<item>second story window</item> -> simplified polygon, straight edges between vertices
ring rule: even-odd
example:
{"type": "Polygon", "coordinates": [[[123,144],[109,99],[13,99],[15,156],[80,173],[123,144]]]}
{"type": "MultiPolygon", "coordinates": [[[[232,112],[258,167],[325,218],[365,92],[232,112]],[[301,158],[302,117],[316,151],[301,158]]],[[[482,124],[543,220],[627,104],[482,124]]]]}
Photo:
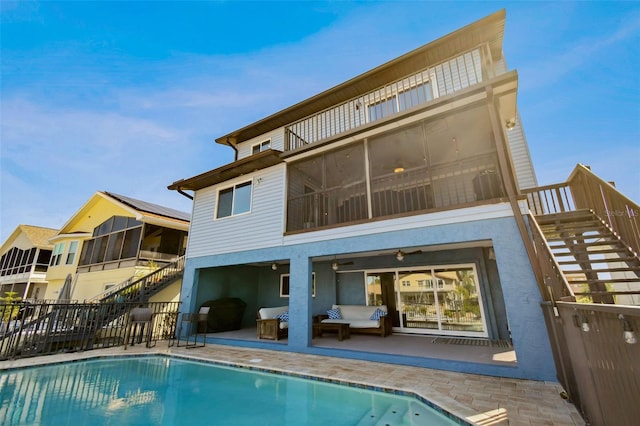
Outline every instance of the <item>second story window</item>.
{"type": "Polygon", "coordinates": [[[64,251],[65,245],[64,241],[55,245],[54,248],[51,260],[50,266],[55,266],[59,265],[64,251]]]}
{"type": "Polygon", "coordinates": [[[65,265],[71,265],[74,263],[76,254],[77,252],[78,245],[78,241],[72,241],[70,244],[68,253],[67,254],[65,265]]]}
{"type": "Polygon", "coordinates": [[[270,149],[270,140],[267,140],[260,143],[253,145],[252,146],[252,155],[259,153],[266,150],[270,149]]]}
{"type": "Polygon", "coordinates": [[[218,204],[216,214],[216,218],[223,218],[249,212],[251,208],[252,181],[248,181],[236,185],[232,187],[220,190],[218,194],[218,204]]]}

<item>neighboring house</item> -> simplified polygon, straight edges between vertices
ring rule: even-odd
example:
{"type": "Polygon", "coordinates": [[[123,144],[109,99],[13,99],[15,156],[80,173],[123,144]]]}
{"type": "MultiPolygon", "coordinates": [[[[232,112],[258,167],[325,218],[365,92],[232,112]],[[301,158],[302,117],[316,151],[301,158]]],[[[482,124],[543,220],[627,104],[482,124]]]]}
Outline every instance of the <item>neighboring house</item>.
{"type": "MultiPolygon", "coordinates": [[[[107,192],[98,191],[49,239],[54,249],[47,275],[49,286],[45,298],[58,299],[89,300],[128,280],[145,275],[155,268],[176,260],[185,253],[189,224],[189,214],[154,204],[107,192]],[[65,287],[65,282],[70,275],[71,282],[65,287]]],[[[178,299],[181,281],[177,281],[162,293],[163,301],[178,299]]]]}
{"type": "MultiPolygon", "coordinates": [[[[388,356],[394,362],[486,374],[555,381],[554,363],[540,306],[541,296],[530,260],[525,202],[519,196],[521,189],[538,185],[516,106],[518,75],[507,69],[502,47],[506,13],[500,11],[295,105],[215,140],[237,152],[234,162],[196,176],[174,182],[168,189],[194,192],[194,205],[181,298],[184,310],[196,311],[204,301],[235,296],[247,303],[243,327],[254,327],[257,308],[289,305],[289,332],[285,348],[280,342],[210,339],[215,342],[311,353],[328,353],[312,346],[312,317],[326,312],[334,304],[386,304],[396,333],[435,336],[456,336],[512,341],[517,357],[517,366],[507,368],[424,358],[388,356]]],[[[368,359],[366,354],[335,350],[335,355],[368,359]]]]}
{"type": "Polygon", "coordinates": [[[56,229],[47,228],[28,225],[19,225],[7,239],[0,248],[0,296],[4,297],[7,292],[15,292],[17,296],[23,299],[37,299],[43,297],[47,288],[46,273],[52,254],[53,245],[49,243],[48,239],[57,233],[56,229]]]}

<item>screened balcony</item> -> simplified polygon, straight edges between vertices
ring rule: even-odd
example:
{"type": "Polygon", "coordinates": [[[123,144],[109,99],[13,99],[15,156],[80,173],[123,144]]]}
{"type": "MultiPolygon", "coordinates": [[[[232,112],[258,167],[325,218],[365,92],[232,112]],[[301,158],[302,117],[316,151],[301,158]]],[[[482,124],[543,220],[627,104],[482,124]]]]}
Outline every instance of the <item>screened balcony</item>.
{"type": "Polygon", "coordinates": [[[299,161],[290,163],[288,168],[287,232],[301,231],[361,222],[383,218],[403,216],[476,204],[504,196],[501,181],[495,144],[486,107],[482,106],[433,120],[423,121],[299,161]]]}
{"type": "Polygon", "coordinates": [[[139,265],[145,265],[152,261],[158,263],[167,263],[173,261],[178,257],[184,255],[186,248],[187,232],[141,222],[132,217],[114,216],[94,229],[93,238],[83,242],[78,271],[83,272],[121,268],[139,265]]]}
{"type": "Polygon", "coordinates": [[[360,127],[405,111],[433,100],[483,82],[490,76],[491,66],[488,67],[490,55],[486,53],[488,46],[484,45],[456,57],[432,66],[425,65],[424,69],[407,77],[394,81],[366,94],[357,96],[345,102],[290,124],[285,129],[285,151],[291,151],[342,134],[352,131],[360,127]]]}

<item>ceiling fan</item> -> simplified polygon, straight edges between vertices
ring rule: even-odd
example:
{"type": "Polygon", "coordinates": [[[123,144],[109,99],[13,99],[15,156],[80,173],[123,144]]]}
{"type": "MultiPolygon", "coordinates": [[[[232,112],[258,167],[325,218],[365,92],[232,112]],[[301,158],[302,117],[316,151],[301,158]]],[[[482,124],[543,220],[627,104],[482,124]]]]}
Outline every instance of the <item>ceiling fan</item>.
{"type": "Polygon", "coordinates": [[[331,265],[331,268],[335,271],[337,271],[338,270],[340,266],[353,265],[354,263],[353,261],[343,262],[338,262],[336,258],[334,258],[334,260],[331,265]]]}
{"type": "Polygon", "coordinates": [[[399,261],[403,261],[406,256],[408,256],[422,253],[422,250],[417,250],[410,252],[405,252],[400,249],[399,248],[395,254],[397,260],[399,261]]]}

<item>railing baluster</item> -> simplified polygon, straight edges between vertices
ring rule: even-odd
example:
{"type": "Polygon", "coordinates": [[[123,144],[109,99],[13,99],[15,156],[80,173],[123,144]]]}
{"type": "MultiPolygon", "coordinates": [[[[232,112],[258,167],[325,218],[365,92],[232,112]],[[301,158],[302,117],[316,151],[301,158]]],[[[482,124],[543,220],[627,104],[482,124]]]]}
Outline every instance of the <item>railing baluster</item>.
{"type": "Polygon", "coordinates": [[[285,127],[285,131],[291,129],[301,140],[294,136],[289,140],[297,142],[285,144],[285,149],[290,150],[299,148],[306,144],[311,144],[352,130],[367,123],[369,114],[371,121],[377,120],[398,112],[432,100],[433,89],[421,100],[417,90],[427,91],[427,88],[420,85],[428,79],[431,86],[439,87],[437,93],[441,95],[449,94],[465,88],[482,81],[476,77],[473,81],[469,76],[470,72],[478,74],[474,57],[479,55],[481,64],[485,53],[476,48],[444,62],[426,67],[412,75],[382,86],[368,93],[346,101],[304,118],[285,127]],[[435,81],[430,81],[430,69],[435,69],[435,81]],[[412,86],[418,88],[415,92],[411,91],[412,86]],[[460,68],[464,67],[464,77],[460,68]]]}

